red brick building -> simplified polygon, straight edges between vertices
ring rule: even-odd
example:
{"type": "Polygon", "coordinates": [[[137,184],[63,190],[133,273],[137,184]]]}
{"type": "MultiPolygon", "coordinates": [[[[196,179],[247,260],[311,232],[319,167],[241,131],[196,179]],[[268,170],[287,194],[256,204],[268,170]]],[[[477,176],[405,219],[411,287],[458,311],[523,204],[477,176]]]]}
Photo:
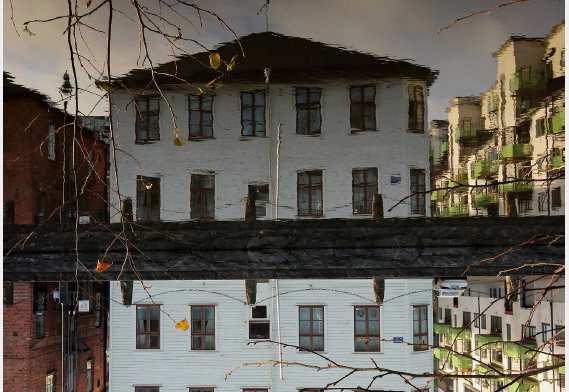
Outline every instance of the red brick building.
{"type": "MultiPolygon", "coordinates": [[[[45,95],[15,83],[11,75],[4,73],[4,189],[3,193],[5,230],[10,230],[5,225],[16,224],[42,225],[74,222],[77,199],[80,221],[107,221],[107,145],[97,132],[80,128],[76,129],[75,168],[79,198],[75,198],[72,152],[73,126],[62,126],[73,123],[73,117],[56,108],[45,95]]],[[[4,307],[3,311],[4,351],[4,390],[13,392],[48,391],[66,391],[81,392],[106,390],[106,337],[107,285],[81,282],[78,289],[76,283],[62,282],[4,282],[4,307]],[[80,313],[77,299],[90,302],[88,311],[80,313]]]]}

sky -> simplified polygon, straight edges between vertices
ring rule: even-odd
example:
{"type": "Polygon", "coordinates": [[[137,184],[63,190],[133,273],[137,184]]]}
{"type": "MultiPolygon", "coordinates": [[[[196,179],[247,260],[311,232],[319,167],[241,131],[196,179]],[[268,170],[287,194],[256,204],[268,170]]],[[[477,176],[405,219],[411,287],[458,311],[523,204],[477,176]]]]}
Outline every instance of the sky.
{"type": "MultiPolygon", "coordinates": [[[[452,20],[470,13],[493,7],[504,1],[480,0],[270,0],[269,29],[284,34],[309,38],[314,40],[390,57],[410,60],[440,71],[438,79],[429,91],[429,119],[446,119],[445,110],[451,97],[478,94],[486,89],[495,81],[496,66],[492,53],[511,35],[544,36],[548,34],[552,26],[562,21],[565,13],[563,0],[530,0],[468,19],[440,33],[438,31],[452,20]]],[[[67,47],[64,20],[30,25],[31,34],[24,32],[22,26],[26,20],[52,17],[66,13],[67,2],[60,0],[13,0],[13,13],[10,0],[4,0],[3,16],[4,20],[4,70],[12,73],[20,84],[36,89],[58,102],[61,98],[57,88],[61,85],[63,72],[71,69],[67,47]]],[[[114,0],[114,5],[126,15],[114,14],[111,61],[112,75],[120,75],[137,66],[138,56],[138,26],[127,16],[132,14],[128,0],[114,0]]],[[[216,12],[240,35],[262,31],[266,28],[265,14],[259,12],[266,0],[210,0],[197,3],[216,12]]],[[[179,19],[185,33],[209,48],[232,39],[232,34],[221,26],[212,18],[204,17],[202,27],[196,14],[188,11],[185,19],[179,19]]],[[[79,77],[80,86],[89,91],[80,94],[80,109],[85,114],[105,114],[106,108],[92,82],[83,71],[79,77]]],[[[81,44],[83,53],[100,69],[105,64],[106,38],[102,33],[86,28],[83,33],[88,46],[81,44]]],[[[150,45],[154,63],[170,61],[173,55],[166,44],[151,38],[150,45]]],[[[95,28],[105,29],[107,10],[103,8],[87,20],[95,28]]],[[[88,0],[77,0],[79,8],[87,11],[100,2],[94,0],[87,9],[88,0]]],[[[180,43],[190,52],[198,50],[195,45],[180,43]]]]}

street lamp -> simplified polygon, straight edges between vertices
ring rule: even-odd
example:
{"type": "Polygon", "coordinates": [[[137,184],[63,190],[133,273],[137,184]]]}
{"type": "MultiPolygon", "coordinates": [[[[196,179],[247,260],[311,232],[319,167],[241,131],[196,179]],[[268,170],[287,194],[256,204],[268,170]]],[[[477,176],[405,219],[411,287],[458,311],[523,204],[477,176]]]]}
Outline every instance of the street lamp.
{"type": "Polygon", "coordinates": [[[73,88],[70,82],[70,78],[68,73],[66,70],[63,75],[63,82],[59,90],[64,100],[64,110],[66,113],[68,100],[73,92],[73,88]]]}
{"type": "Polygon", "coordinates": [[[73,88],[70,82],[70,78],[68,73],[66,70],[63,76],[63,82],[59,90],[63,100],[64,105],[63,124],[63,150],[64,154],[63,165],[63,174],[64,172],[63,181],[64,181],[63,188],[63,204],[60,213],[60,220],[63,225],[65,225],[67,221],[67,217],[68,209],[65,204],[67,200],[66,196],[69,194],[69,182],[70,178],[68,178],[70,169],[69,164],[71,161],[69,158],[68,143],[66,143],[67,125],[66,123],[67,119],[67,109],[68,101],[73,92],[73,88]]]}

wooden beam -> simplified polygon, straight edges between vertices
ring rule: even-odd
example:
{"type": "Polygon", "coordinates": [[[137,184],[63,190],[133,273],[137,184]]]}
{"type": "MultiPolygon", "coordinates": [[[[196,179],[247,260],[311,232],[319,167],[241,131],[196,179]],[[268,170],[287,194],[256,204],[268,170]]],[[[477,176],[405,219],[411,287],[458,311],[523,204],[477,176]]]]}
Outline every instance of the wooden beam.
{"type": "MultiPolygon", "coordinates": [[[[116,280],[125,258],[124,239],[128,241],[132,264],[143,279],[223,279],[318,278],[427,277],[475,275],[495,275],[500,271],[530,263],[564,263],[564,217],[493,218],[407,219],[364,219],[352,220],[324,219],[285,221],[256,221],[254,226],[238,221],[140,224],[133,223],[134,230],[121,234],[122,225],[118,224],[104,227],[82,226],[77,234],[79,242],[79,280],[116,280]],[[104,273],[94,272],[97,262],[107,251],[104,260],[113,261],[113,266],[104,273]],[[114,240],[120,233],[122,240],[114,240]]],[[[75,279],[76,254],[74,248],[76,234],[72,231],[61,231],[60,227],[43,227],[38,230],[28,226],[4,226],[4,279],[10,281],[51,281],[75,279]]],[[[518,269],[517,274],[551,273],[555,267],[542,266],[518,269]]],[[[137,280],[128,263],[120,280],[137,280]]]]}

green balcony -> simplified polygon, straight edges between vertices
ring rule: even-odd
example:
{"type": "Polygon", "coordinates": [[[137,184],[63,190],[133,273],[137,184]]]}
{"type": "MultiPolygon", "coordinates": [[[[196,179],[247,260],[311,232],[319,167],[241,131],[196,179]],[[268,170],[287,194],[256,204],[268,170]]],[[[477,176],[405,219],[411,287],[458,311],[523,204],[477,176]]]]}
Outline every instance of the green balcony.
{"type": "Polygon", "coordinates": [[[515,161],[532,158],[531,157],[533,150],[533,146],[530,144],[507,144],[502,147],[501,152],[501,156],[503,160],[508,161],[515,161]]]}
{"type": "Polygon", "coordinates": [[[467,140],[472,139],[477,137],[477,133],[475,129],[471,126],[467,127],[468,126],[460,126],[457,128],[458,134],[458,139],[461,140],[467,140]]]}
{"type": "Polygon", "coordinates": [[[455,217],[468,216],[469,212],[468,205],[454,205],[456,206],[447,207],[442,210],[440,214],[440,216],[445,217],[455,217]]]}
{"type": "MultiPolygon", "coordinates": [[[[527,379],[523,379],[510,384],[507,388],[507,392],[537,392],[539,389],[538,383],[534,381],[527,379]]],[[[510,377],[506,379],[506,383],[513,381],[510,375],[510,377]]]]}
{"type": "Polygon", "coordinates": [[[433,356],[439,360],[445,360],[448,356],[450,352],[447,348],[441,347],[437,347],[433,348],[433,356]]]}
{"type": "Polygon", "coordinates": [[[510,341],[504,343],[504,351],[507,356],[514,358],[521,358],[525,356],[533,356],[536,352],[536,341],[526,341],[516,342],[510,341]]]}
{"type": "Polygon", "coordinates": [[[473,363],[472,359],[455,353],[453,353],[451,357],[451,359],[453,366],[461,370],[471,370],[472,368],[472,363],[473,363]]]}
{"type": "Polygon", "coordinates": [[[555,153],[551,156],[550,164],[552,169],[558,169],[564,167],[565,163],[564,164],[564,159],[563,155],[559,152],[555,153]]]}
{"type": "Polygon", "coordinates": [[[516,193],[531,192],[533,189],[533,183],[529,182],[511,182],[513,183],[508,183],[500,185],[500,189],[502,193],[516,193]]]}
{"type": "Polygon", "coordinates": [[[498,202],[498,195],[495,193],[481,193],[483,192],[474,194],[474,205],[477,207],[486,207],[490,205],[497,204],[498,202]]]}
{"type": "Polygon", "coordinates": [[[486,346],[492,345],[492,343],[498,342],[502,340],[502,337],[496,334],[494,334],[484,335],[480,334],[475,336],[475,345],[476,349],[481,348],[479,347],[485,346],[482,348],[490,348],[486,346]]]}
{"type": "Polygon", "coordinates": [[[474,162],[474,178],[483,178],[481,179],[491,178],[496,176],[498,172],[499,162],[493,161],[482,160],[474,162]]]}
{"type": "Polygon", "coordinates": [[[556,113],[555,113],[552,118],[552,133],[555,134],[564,133],[565,129],[564,111],[560,111],[556,113]]]}
{"type": "Polygon", "coordinates": [[[438,335],[443,335],[449,339],[470,339],[471,332],[470,328],[453,327],[449,324],[445,324],[435,323],[434,326],[434,330],[438,335]]]}
{"type": "Polygon", "coordinates": [[[516,72],[510,80],[510,91],[513,93],[518,93],[522,91],[534,91],[543,90],[548,86],[549,76],[546,72],[540,71],[529,70],[525,70],[516,72]]]}

